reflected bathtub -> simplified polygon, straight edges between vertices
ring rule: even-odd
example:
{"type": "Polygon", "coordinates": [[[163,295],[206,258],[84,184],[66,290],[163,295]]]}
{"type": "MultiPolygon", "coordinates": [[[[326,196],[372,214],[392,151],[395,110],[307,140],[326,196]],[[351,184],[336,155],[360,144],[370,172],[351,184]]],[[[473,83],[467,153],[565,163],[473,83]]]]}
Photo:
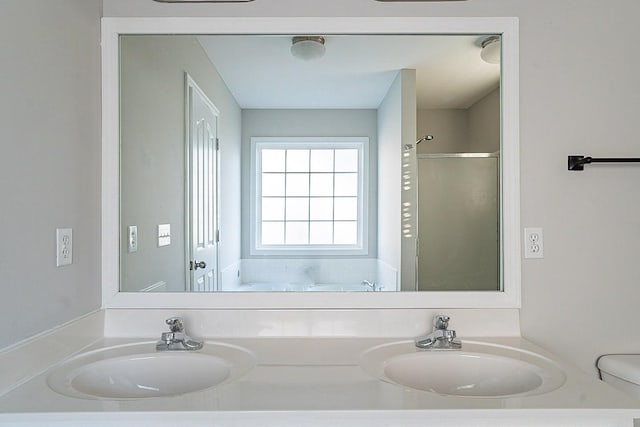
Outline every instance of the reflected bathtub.
{"type": "Polygon", "coordinates": [[[317,284],[306,287],[306,291],[321,292],[372,292],[373,290],[370,286],[363,284],[317,284]]]}
{"type": "Polygon", "coordinates": [[[310,284],[282,283],[247,283],[239,285],[237,288],[231,289],[232,291],[247,292],[370,292],[373,290],[369,286],[362,284],[310,284]]]}

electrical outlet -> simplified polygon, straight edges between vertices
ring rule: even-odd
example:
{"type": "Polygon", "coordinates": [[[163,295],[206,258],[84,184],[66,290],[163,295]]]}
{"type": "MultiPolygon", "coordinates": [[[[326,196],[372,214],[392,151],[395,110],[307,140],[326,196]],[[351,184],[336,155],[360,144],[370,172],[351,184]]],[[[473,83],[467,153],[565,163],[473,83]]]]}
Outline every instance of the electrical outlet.
{"type": "Polygon", "coordinates": [[[537,259],[544,258],[543,233],[543,228],[525,228],[524,231],[525,259],[537,259]]]}
{"type": "Polygon", "coordinates": [[[58,267],[72,264],[73,257],[72,238],[72,228],[57,228],[56,231],[56,266],[58,267]]]}

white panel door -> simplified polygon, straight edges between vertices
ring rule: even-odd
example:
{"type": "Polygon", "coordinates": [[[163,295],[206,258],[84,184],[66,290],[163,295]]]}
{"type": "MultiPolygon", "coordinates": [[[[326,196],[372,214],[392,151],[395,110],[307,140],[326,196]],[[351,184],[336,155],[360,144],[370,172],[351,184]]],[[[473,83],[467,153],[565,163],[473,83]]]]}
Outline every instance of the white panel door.
{"type": "Polygon", "coordinates": [[[189,197],[187,202],[189,209],[189,239],[188,246],[190,251],[189,262],[191,291],[200,292],[209,292],[217,290],[218,262],[218,158],[217,125],[218,113],[216,108],[206,96],[187,75],[188,127],[189,131],[188,143],[189,197]]]}

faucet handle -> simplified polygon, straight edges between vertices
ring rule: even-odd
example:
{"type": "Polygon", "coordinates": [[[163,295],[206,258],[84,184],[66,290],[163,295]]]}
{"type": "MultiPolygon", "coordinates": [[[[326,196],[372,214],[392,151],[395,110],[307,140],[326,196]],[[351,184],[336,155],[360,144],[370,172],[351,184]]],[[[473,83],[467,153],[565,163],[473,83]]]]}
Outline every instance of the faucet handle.
{"type": "Polygon", "coordinates": [[[436,315],[433,320],[433,323],[434,329],[439,330],[444,330],[448,329],[448,323],[450,319],[450,317],[445,315],[436,315]]]}
{"type": "Polygon", "coordinates": [[[167,319],[166,319],[165,323],[168,325],[171,332],[183,332],[184,330],[183,319],[180,317],[172,317],[167,319]]]}

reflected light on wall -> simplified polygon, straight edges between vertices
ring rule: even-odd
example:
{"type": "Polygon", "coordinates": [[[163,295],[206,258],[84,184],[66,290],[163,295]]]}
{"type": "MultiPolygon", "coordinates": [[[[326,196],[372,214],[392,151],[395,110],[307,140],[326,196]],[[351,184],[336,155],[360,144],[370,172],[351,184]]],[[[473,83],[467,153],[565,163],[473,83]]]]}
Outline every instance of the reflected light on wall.
{"type": "MultiPolygon", "coordinates": [[[[413,190],[413,184],[415,179],[412,164],[412,160],[415,155],[415,148],[413,144],[404,144],[402,155],[403,159],[402,168],[402,189],[405,194],[410,194],[413,190]]],[[[403,201],[402,206],[401,221],[402,237],[410,239],[414,237],[415,222],[414,211],[414,204],[410,201],[403,201]]]]}

